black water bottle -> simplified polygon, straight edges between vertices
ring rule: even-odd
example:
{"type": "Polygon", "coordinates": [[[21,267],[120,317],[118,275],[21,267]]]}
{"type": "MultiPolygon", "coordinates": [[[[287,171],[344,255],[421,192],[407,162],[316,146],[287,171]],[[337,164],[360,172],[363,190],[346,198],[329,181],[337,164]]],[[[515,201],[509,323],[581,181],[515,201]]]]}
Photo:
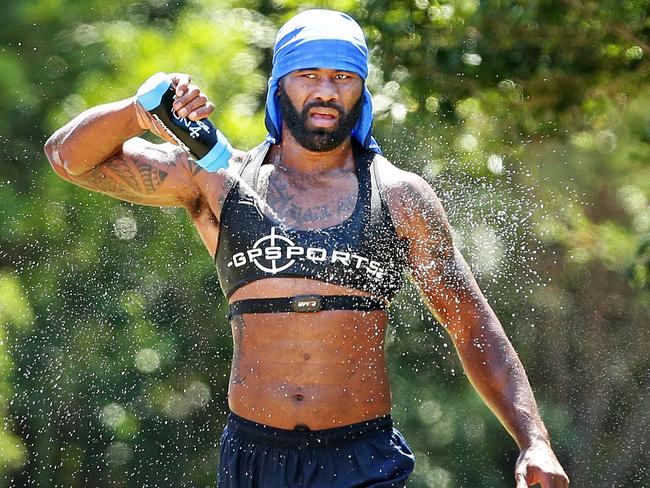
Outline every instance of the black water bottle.
{"type": "Polygon", "coordinates": [[[216,171],[221,168],[226,168],[233,151],[231,146],[225,137],[207,118],[197,121],[193,121],[187,118],[179,116],[172,108],[176,96],[171,77],[165,73],[160,72],[152,76],[143,83],[137,92],[137,101],[175,141],[178,145],[191,154],[200,166],[209,171],[216,171]]]}

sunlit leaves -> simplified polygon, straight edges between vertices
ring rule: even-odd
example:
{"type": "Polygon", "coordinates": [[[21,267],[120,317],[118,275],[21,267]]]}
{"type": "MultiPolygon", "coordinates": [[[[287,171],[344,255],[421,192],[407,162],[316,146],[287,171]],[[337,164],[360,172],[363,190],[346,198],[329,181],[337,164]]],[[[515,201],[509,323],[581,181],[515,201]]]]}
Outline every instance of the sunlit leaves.
{"type": "MultiPolygon", "coordinates": [[[[247,150],[264,138],[263,107],[272,46],[278,25],[299,9],[320,6],[346,10],[360,20],[372,49],[368,86],[375,96],[375,134],[390,161],[428,177],[442,199],[455,230],[454,236],[522,356],[551,428],[558,432],[558,452],[574,458],[575,486],[626,486],[639,486],[647,480],[642,449],[624,449],[618,430],[636,442],[647,424],[646,411],[633,406],[647,404],[647,310],[650,285],[650,122],[648,82],[648,0],[558,1],[319,0],[308,5],[296,0],[115,1],[27,0],[4,3],[0,56],[0,89],[6,100],[0,115],[0,380],[0,472],[28,485],[94,486],[116,484],[180,486],[191,477],[193,487],[212,483],[225,400],[231,344],[224,303],[209,256],[183,210],[134,207],[69,185],[52,172],[41,151],[45,136],[89,106],[131,96],[143,80],[156,71],[187,71],[217,106],[212,118],[234,144],[247,150]],[[593,452],[614,453],[608,465],[593,457],[593,452]],[[630,470],[616,468],[621,457],[630,470]],[[85,471],[98,478],[84,482],[85,471]]],[[[386,342],[393,386],[394,414],[419,458],[412,486],[510,486],[510,460],[516,456],[512,441],[469,388],[446,331],[435,323],[409,286],[391,308],[393,322],[386,342]]]]}
{"type": "Polygon", "coordinates": [[[0,270],[0,325],[5,326],[10,325],[22,332],[27,332],[32,329],[34,318],[32,309],[23,291],[19,281],[13,276],[5,271],[0,270]]]}

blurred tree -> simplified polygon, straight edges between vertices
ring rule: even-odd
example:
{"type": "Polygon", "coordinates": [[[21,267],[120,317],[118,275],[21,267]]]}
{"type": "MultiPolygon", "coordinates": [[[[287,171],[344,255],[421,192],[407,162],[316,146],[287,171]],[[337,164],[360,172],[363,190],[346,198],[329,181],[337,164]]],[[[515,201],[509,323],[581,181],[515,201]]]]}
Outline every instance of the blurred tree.
{"type": "MultiPolygon", "coordinates": [[[[649,1],[537,1],[329,0],[306,4],[292,0],[126,1],[16,0],[3,6],[4,27],[0,32],[0,90],[9,102],[0,114],[0,390],[0,478],[6,486],[213,486],[232,345],[221,293],[201,243],[182,211],[134,206],[74,187],[53,174],[41,150],[46,136],[86,107],[129,96],[154,71],[189,71],[217,103],[216,122],[235,144],[247,149],[262,139],[264,90],[276,28],[298,9],[320,6],[348,11],[363,24],[373,52],[369,85],[375,97],[376,133],[390,160],[428,177],[445,203],[460,246],[525,363],[556,447],[576,486],[639,487],[650,485],[645,457],[650,434],[646,413],[650,404],[650,311],[648,241],[650,225],[649,1]]],[[[409,286],[394,305],[388,343],[395,404],[394,415],[418,456],[412,487],[511,486],[516,447],[471,389],[443,329],[430,318],[409,286]]]]}

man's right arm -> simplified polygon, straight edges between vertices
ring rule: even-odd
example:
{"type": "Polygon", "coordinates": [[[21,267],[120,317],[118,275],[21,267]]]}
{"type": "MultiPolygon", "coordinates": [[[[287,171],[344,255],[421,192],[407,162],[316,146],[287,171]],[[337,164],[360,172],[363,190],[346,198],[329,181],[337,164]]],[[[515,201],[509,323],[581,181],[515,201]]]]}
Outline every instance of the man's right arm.
{"type": "Polygon", "coordinates": [[[45,151],[54,170],[63,178],[85,188],[105,193],[116,198],[140,204],[156,206],[178,206],[191,208],[200,196],[200,190],[195,177],[201,170],[182,149],[171,144],[154,144],[136,137],[143,132],[137,120],[135,102],[132,98],[95,107],[84,112],[54,133],[45,144],[45,151]]]}

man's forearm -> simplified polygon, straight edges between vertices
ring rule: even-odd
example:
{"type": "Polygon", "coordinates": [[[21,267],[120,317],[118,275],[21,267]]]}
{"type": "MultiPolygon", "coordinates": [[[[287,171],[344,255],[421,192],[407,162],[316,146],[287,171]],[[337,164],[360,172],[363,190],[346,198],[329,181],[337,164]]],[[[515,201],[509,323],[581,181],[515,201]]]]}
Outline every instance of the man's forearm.
{"type": "Polygon", "coordinates": [[[61,166],[69,174],[74,176],[86,173],[109,158],[119,150],[125,141],[142,133],[143,129],[139,126],[133,105],[134,98],[124,100],[103,105],[86,110],[54,133],[45,144],[45,150],[51,163],[61,166]]]}
{"type": "Polygon", "coordinates": [[[498,320],[492,313],[492,317],[482,319],[482,324],[471,328],[481,331],[480,335],[455,344],[467,375],[473,385],[487,404],[516,441],[520,448],[528,447],[536,442],[550,443],[548,434],[539,414],[535,399],[522,364],[498,320]]]}

